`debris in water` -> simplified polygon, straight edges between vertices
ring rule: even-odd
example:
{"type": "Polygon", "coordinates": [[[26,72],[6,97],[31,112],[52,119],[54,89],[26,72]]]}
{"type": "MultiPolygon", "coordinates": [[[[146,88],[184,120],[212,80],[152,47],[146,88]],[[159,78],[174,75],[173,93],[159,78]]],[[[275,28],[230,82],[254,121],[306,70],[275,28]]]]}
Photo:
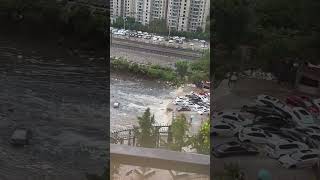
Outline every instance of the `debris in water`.
{"type": "Polygon", "coordinates": [[[115,108],[119,108],[119,105],[121,105],[117,102],[113,104],[114,109],[115,108]]]}

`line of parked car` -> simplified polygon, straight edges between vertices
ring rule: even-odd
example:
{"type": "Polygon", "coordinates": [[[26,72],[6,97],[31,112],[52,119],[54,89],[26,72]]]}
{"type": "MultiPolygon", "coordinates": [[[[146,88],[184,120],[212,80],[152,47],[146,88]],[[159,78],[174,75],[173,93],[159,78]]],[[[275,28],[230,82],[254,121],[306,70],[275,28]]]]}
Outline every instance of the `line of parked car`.
{"type": "MultiPolygon", "coordinates": [[[[179,44],[181,45],[189,41],[184,37],[175,36],[171,37],[167,37],[161,36],[151,33],[133,30],[118,29],[116,28],[110,27],[110,33],[117,36],[122,36],[132,38],[138,38],[147,40],[151,40],[154,42],[166,42],[170,45],[171,44],[179,44]]],[[[189,43],[190,48],[191,47],[194,47],[196,42],[197,43],[199,43],[201,48],[208,48],[208,43],[204,40],[194,39],[191,41],[195,42],[193,43],[189,43]]]]}
{"type": "Polygon", "coordinates": [[[174,101],[174,103],[177,107],[177,111],[193,111],[197,112],[201,115],[205,114],[210,112],[210,93],[200,93],[200,94],[193,92],[191,92],[191,93],[184,96],[175,97],[177,98],[174,101]]]}
{"type": "Polygon", "coordinates": [[[288,96],[283,102],[277,98],[267,95],[259,95],[254,100],[253,105],[246,105],[241,108],[240,112],[218,112],[213,115],[211,130],[211,138],[222,137],[236,137],[237,141],[233,140],[213,147],[212,154],[217,157],[240,155],[256,155],[260,153],[264,153],[271,158],[276,159],[283,167],[288,168],[309,167],[320,162],[320,126],[316,123],[319,123],[320,99],[313,99],[309,97],[300,95],[288,96]],[[243,113],[251,114],[253,118],[249,119],[243,117],[243,113]]]}

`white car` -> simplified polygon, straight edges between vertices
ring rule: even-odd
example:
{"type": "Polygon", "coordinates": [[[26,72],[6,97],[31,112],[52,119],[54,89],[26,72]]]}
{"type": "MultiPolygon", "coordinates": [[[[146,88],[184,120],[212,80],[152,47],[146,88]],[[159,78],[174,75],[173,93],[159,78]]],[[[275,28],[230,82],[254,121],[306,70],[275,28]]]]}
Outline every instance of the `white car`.
{"type": "Polygon", "coordinates": [[[284,155],[293,153],[300,150],[305,150],[309,149],[308,145],[305,144],[297,141],[289,142],[279,142],[275,141],[268,144],[266,144],[266,150],[268,154],[269,157],[277,159],[284,155]]]}
{"type": "Polygon", "coordinates": [[[311,129],[318,133],[320,133],[320,126],[315,124],[312,124],[304,126],[309,129],[311,129]]]}
{"type": "Polygon", "coordinates": [[[244,125],[248,125],[253,123],[252,120],[249,120],[244,118],[239,114],[235,112],[219,112],[218,114],[217,112],[217,117],[224,119],[225,121],[229,121],[230,123],[234,123],[244,126],[244,125]]]}
{"type": "Polygon", "coordinates": [[[181,97],[176,97],[176,98],[174,102],[175,105],[183,105],[187,104],[187,101],[188,99],[184,97],[180,96],[181,97]]]}
{"type": "Polygon", "coordinates": [[[280,100],[274,97],[267,95],[261,94],[263,95],[259,95],[255,98],[255,102],[259,105],[271,105],[275,106],[276,103],[281,102],[280,100]]]}
{"type": "Polygon", "coordinates": [[[279,136],[266,132],[263,130],[259,128],[251,127],[244,127],[239,133],[239,140],[242,142],[251,142],[259,144],[266,144],[274,142],[287,142],[289,141],[280,138],[279,136]]]}
{"type": "Polygon", "coordinates": [[[313,99],[312,101],[315,106],[319,109],[320,109],[320,98],[316,99],[313,99]]]}
{"type": "Polygon", "coordinates": [[[301,107],[295,107],[293,108],[292,109],[292,114],[291,112],[294,121],[298,124],[303,126],[308,125],[314,124],[314,119],[313,117],[308,111],[301,107]]]}
{"type": "Polygon", "coordinates": [[[295,168],[310,167],[312,166],[319,161],[319,150],[314,149],[311,149],[307,150],[302,150],[289,154],[283,156],[279,158],[279,161],[282,166],[286,168],[295,168]]]}
{"type": "Polygon", "coordinates": [[[224,121],[218,121],[220,120],[216,121],[215,121],[211,127],[211,135],[214,136],[232,137],[237,135],[239,130],[239,127],[230,123],[228,123],[224,121]]]}

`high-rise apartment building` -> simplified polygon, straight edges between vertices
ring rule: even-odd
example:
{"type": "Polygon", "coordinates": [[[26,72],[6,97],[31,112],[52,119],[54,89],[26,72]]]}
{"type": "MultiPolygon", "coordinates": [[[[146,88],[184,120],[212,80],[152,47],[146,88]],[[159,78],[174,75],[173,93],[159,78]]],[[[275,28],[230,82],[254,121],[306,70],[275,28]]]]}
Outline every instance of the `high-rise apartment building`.
{"type": "Polygon", "coordinates": [[[167,5],[168,1],[169,0],[153,0],[152,4],[152,8],[151,13],[152,19],[164,19],[166,18],[168,3],[167,5]]]}
{"type": "Polygon", "coordinates": [[[119,17],[123,16],[125,4],[124,3],[125,0],[113,0],[109,3],[113,3],[110,5],[112,9],[110,13],[112,13],[111,16],[111,21],[113,21],[118,17],[119,17]]]}
{"type": "Polygon", "coordinates": [[[152,20],[157,19],[166,19],[167,25],[171,30],[186,31],[196,31],[200,29],[204,30],[205,28],[207,17],[209,16],[210,0],[111,0],[110,3],[112,3],[113,10],[111,10],[112,14],[112,19],[116,19],[116,17],[133,17],[139,22],[145,25],[149,24],[152,20]]]}
{"type": "Polygon", "coordinates": [[[151,14],[152,4],[153,0],[136,0],[135,7],[135,16],[134,16],[136,20],[144,25],[149,24],[151,19],[151,14]]]}
{"type": "Polygon", "coordinates": [[[171,30],[186,31],[197,31],[200,27],[203,31],[205,28],[206,22],[210,12],[210,0],[168,0],[168,5],[167,20],[168,28],[173,29],[171,30]]]}

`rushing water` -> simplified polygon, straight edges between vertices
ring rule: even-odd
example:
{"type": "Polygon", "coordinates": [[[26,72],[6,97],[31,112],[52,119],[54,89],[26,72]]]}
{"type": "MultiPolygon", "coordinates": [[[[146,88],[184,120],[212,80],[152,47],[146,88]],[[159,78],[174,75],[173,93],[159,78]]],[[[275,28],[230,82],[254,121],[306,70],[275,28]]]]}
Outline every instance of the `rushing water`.
{"type": "Polygon", "coordinates": [[[144,81],[131,78],[125,78],[121,77],[111,76],[110,97],[111,97],[110,102],[111,106],[110,113],[110,120],[111,130],[127,127],[131,127],[132,125],[137,124],[137,116],[141,116],[148,106],[151,110],[155,117],[156,122],[164,124],[170,120],[171,114],[166,112],[166,108],[168,103],[172,100],[175,95],[175,91],[173,88],[169,88],[156,82],[150,81],[144,81]],[[116,102],[120,103],[120,108],[113,108],[113,104],[116,102]]]}

